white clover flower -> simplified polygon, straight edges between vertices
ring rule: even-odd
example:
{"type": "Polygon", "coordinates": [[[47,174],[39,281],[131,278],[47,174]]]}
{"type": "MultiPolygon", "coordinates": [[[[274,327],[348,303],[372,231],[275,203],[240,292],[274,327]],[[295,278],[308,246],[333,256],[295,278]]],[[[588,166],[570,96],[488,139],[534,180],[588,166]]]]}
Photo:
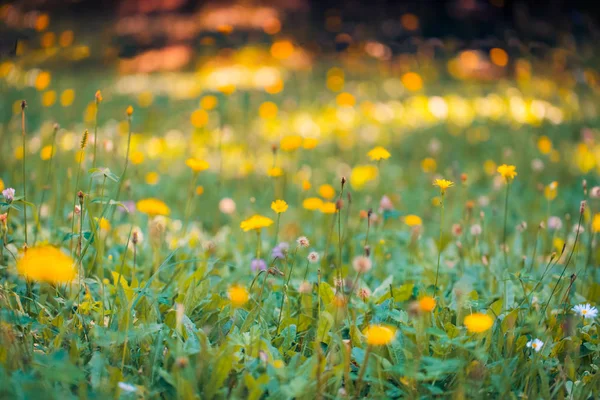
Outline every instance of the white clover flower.
{"type": "Polygon", "coordinates": [[[320,257],[318,253],[313,251],[314,252],[310,252],[307,258],[310,263],[314,264],[318,262],[320,257]]]}
{"type": "Polygon", "coordinates": [[[584,304],[580,304],[575,306],[571,309],[579,315],[586,319],[592,319],[596,317],[598,313],[598,309],[597,308],[592,306],[588,303],[584,304]]]}
{"type": "Polygon", "coordinates": [[[534,340],[527,342],[526,346],[529,348],[531,348],[537,352],[539,352],[545,343],[541,341],[542,340],[536,338],[534,340]]]}
{"type": "Polygon", "coordinates": [[[300,247],[307,248],[310,244],[309,239],[304,236],[302,236],[297,239],[297,243],[300,247]]]}

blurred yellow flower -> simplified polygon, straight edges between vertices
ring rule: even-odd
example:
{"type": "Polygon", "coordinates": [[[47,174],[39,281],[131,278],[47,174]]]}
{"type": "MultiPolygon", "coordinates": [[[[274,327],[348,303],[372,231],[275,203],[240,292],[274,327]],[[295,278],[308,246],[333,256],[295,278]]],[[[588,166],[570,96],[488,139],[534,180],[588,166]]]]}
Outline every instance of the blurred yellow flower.
{"type": "Polygon", "coordinates": [[[422,225],[422,220],[419,216],[410,214],[408,215],[406,215],[404,219],[405,224],[409,226],[409,227],[420,226],[422,225]]]}
{"type": "Polygon", "coordinates": [[[137,165],[141,164],[144,160],[145,159],[144,154],[140,151],[135,151],[131,153],[130,158],[132,164],[137,165]]]}
{"type": "Polygon", "coordinates": [[[336,212],[337,211],[336,207],[336,203],[332,202],[325,202],[321,205],[320,210],[321,212],[325,214],[332,214],[336,212]]]}
{"type": "Polygon", "coordinates": [[[302,183],[302,189],[303,191],[307,191],[310,190],[311,186],[310,182],[307,180],[303,180],[302,183]]]}
{"type": "Polygon", "coordinates": [[[421,89],[423,85],[423,83],[422,79],[420,75],[414,72],[408,72],[403,75],[401,79],[403,85],[410,91],[417,91],[421,89]]]}
{"type": "Polygon", "coordinates": [[[56,92],[54,90],[50,90],[45,92],[44,92],[42,96],[42,105],[45,107],[49,107],[51,106],[56,102],[57,96],[56,92]]]}
{"type": "Polygon", "coordinates": [[[355,98],[352,94],[345,92],[338,94],[336,98],[336,102],[339,106],[346,107],[350,107],[354,106],[356,102],[355,98]]]}
{"type": "Polygon", "coordinates": [[[304,209],[312,211],[317,210],[321,208],[323,204],[323,202],[320,198],[314,197],[309,197],[311,198],[307,198],[303,201],[302,205],[304,209]]]}
{"type": "Polygon", "coordinates": [[[247,290],[244,286],[236,285],[232,285],[228,290],[228,296],[231,302],[234,307],[240,307],[244,305],[249,299],[249,294],[247,290]]]}
{"type": "Polygon", "coordinates": [[[24,153],[23,146],[17,146],[19,147],[15,148],[14,155],[15,159],[20,160],[22,160],[24,156],[24,153]]]}
{"type": "Polygon", "coordinates": [[[379,161],[383,159],[387,159],[390,158],[391,154],[385,148],[381,146],[377,146],[368,152],[367,154],[370,159],[374,161],[379,161]]]}
{"type": "Polygon", "coordinates": [[[45,145],[40,152],[40,158],[43,160],[48,160],[51,158],[52,154],[52,146],[50,145],[45,145]]]}
{"type": "Polygon", "coordinates": [[[72,89],[68,89],[64,91],[63,91],[61,95],[60,100],[62,106],[65,107],[71,106],[74,101],[75,97],[75,91],[72,89]]]}
{"type": "Polygon", "coordinates": [[[100,219],[99,220],[96,216],[95,220],[99,227],[101,231],[107,232],[108,231],[111,229],[111,225],[109,221],[109,220],[104,217],[103,217],[100,219]]]}
{"type": "Polygon", "coordinates": [[[277,116],[278,110],[278,108],[276,104],[270,101],[269,101],[262,103],[259,107],[259,114],[260,118],[265,119],[273,119],[277,116]]]}
{"type": "Polygon", "coordinates": [[[211,95],[207,95],[202,98],[200,102],[200,107],[206,110],[211,110],[215,108],[218,104],[218,100],[215,96],[211,95]]]}
{"type": "Polygon", "coordinates": [[[437,163],[436,163],[435,159],[429,157],[424,159],[421,162],[421,167],[424,173],[431,173],[436,171],[437,167],[437,163]]]}
{"type": "Polygon", "coordinates": [[[200,109],[193,112],[190,117],[190,121],[193,126],[197,128],[200,128],[206,125],[208,122],[209,117],[207,112],[202,109],[200,109]]]}
{"type": "Polygon", "coordinates": [[[554,181],[545,187],[544,191],[544,195],[546,199],[551,201],[552,200],[556,198],[557,194],[558,182],[554,181]]]}
{"type": "Polygon", "coordinates": [[[29,248],[21,259],[17,262],[17,270],[19,274],[30,280],[41,282],[47,282],[56,284],[72,282],[76,276],[76,269],[74,260],[59,249],[51,246],[43,246],[29,248]]]}
{"type": "Polygon", "coordinates": [[[97,104],[101,103],[103,100],[103,98],[100,90],[97,90],[95,94],[95,100],[97,104]]]}
{"type": "Polygon", "coordinates": [[[396,329],[392,327],[383,325],[372,324],[364,330],[363,334],[366,336],[366,340],[368,345],[376,345],[374,346],[386,345],[390,343],[394,340],[396,333],[396,329]]]}
{"type": "Polygon", "coordinates": [[[599,232],[600,232],[600,213],[596,213],[593,218],[592,225],[592,230],[594,233],[599,232]]]}
{"type": "Polygon", "coordinates": [[[446,191],[446,190],[454,185],[454,182],[444,179],[435,179],[434,184],[432,185],[439,187],[440,189],[440,191],[443,195],[446,191]]]}
{"type": "Polygon", "coordinates": [[[156,185],[159,181],[160,176],[159,175],[157,172],[148,172],[145,177],[145,182],[150,185],[156,185]]]}
{"type": "Polygon", "coordinates": [[[3,180],[0,177],[0,191],[3,191],[5,189],[5,185],[3,180]]]}
{"type": "Polygon", "coordinates": [[[302,144],[303,140],[301,136],[297,135],[291,135],[281,139],[280,144],[280,148],[284,151],[290,152],[295,150],[299,148],[302,144]]]}
{"type": "Polygon", "coordinates": [[[319,195],[324,198],[328,200],[331,200],[335,195],[335,190],[332,185],[326,184],[324,184],[319,187],[319,195]]]}
{"type": "Polygon", "coordinates": [[[428,312],[432,311],[436,306],[436,301],[433,297],[429,296],[424,296],[419,300],[418,305],[419,303],[419,308],[421,311],[428,312]]]}
{"type": "Polygon", "coordinates": [[[188,158],[186,161],[186,165],[194,172],[200,172],[208,169],[210,166],[208,162],[204,160],[202,160],[195,158],[188,158]]]}
{"type": "Polygon", "coordinates": [[[267,175],[271,177],[279,177],[283,175],[283,170],[279,167],[271,167],[273,168],[269,168],[267,172],[267,175]]]}
{"type": "Polygon", "coordinates": [[[134,111],[133,107],[130,105],[129,105],[126,110],[127,117],[128,116],[132,116],[132,115],[134,111]]]}
{"type": "Polygon", "coordinates": [[[279,214],[285,212],[288,208],[288,204],[283,200],[276,200],[271,203],[271,209],[277,213],[279,214]]]}
{"type": "Polygon", "coordinates": [[[241,222],[240,227],[246,232],[252,230],[259,230],[266,227],[270,226],[274,222],[270,218],[259,215],[255,215],[241,222]]]}
{"type": "Polygon", "coordinates": [[[496,172],[497,165],[494,161],[490,160],[486,160],[484,163],[483,167],[486,174],[491,176],[492,175],[496,172]]]}
{"type": "Polygon", "coordinates": [[[164,215],[165,216],[170,214],[170,210],[168,206],[162,201],[155,198],[150,198],[141,200],[136,203],[136,208],[141,212],[150,216],[164,215]]]}
{"type": "Polygon", "coordinates": [[[495,321],[489,315],[481,313],[475,313],[468,316],[464,318],[464,324],[467,329],[469,333],[481,333],[486,331],[492,327],[495,321]]]}
{"type": "Polygon", "coordinates": [[[312,138],[305,138],[303,141],[303,148],[308,150],[310,149],[314,149],[318,144],[318,139],[312,138]]]}
{"type": "Polygon", "coordinates": [[[363,188],[365,184],[376,179],[378,175],[378,168],[373,165],[359,165],[354,167],[351,173],[350,178],[350,184],[355,190],[359,190],[363,188]]]}
{"type": "Polygon", "coordinates": [[[195,190],[196,195],[200,196],[201,195],[204,193],[204,187],[202,186],[197,186],[195,190]]]}
{"type": "Polygon", "coordinates": [[[552,143],[550,139],[546,136],[542,136],[538,139],[537,146],[539,150],[542,154],[549,154],[552,150],[552,143]]]}
{"type": "Polygon", "coordinates": [[[507,182],[514,179],[514,177],[517,175],[516,168],[514,165],[501,164],[497,169],[497,171],[505,180],[507,182]]]}

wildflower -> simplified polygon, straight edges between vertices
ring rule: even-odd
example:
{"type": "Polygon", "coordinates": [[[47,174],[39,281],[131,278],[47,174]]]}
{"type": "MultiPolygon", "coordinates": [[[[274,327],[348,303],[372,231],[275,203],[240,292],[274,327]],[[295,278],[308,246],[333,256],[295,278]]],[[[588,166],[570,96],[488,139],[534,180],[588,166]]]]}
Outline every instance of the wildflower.
{"type": "Polygon", "coordinates": [[[59,249],[51,246],[31,247],[18,262],[17,267],[18,273],[26,278],[34,281],[54,283],[55,284],[72,282],[76,275],[75,263],[73,259],[59,249]]]}
{"type": "Polygon", "coordinates": [[[283,170],[279,167],[271,167],[273,168],[269,168],[267,172],[267,175],[271,177],[279,177],[283,175],[283,170]]]}
{"type": "Polygon", "coordinates": [[[254,272],[261,271],[265,271],[267,268],[266,262],[264,260],[260,259],[253,259],[251,262],[251,270],[254,272]]]}
{"type": "Polygon", "coordinates": [[[444,179],[436,179],[433,185],[439,187],[442,195],[445,194],[446,190],[454,185],[454,182],[444,179]]]}
{"type": "Polygon", "coordinates": [[[311,293],[312,291],[312,285],[310,282],[304,281],[299,285],[298,292],[304,294],[311,293]]]}
{"type": "Polygon", "coordinates": [[[321,205],[320,210],[321,212],[325,214],[332,214],[336,212],[337,210],[336,203],[330,202],[325,202],[321,205]]]}
{"type": "Polygon", "coordinates": [[[357,293],[359,298],[361,298],[361,300],[365,301],[369,298],[371,294],[371,290],[368,288],[359,288],[357,293]]]}
{"type": "Polygon", "coordinates": [[[543,346],[544,344],[541,340],[536,338],[537,339],[527,342],[526,346],[533,349],[537,352],[539,352],[543,346]]]}
{"type": "Polygon", "coordinates": [[[132,106],[131,105],[127,107],[126,112],[127,116],[132,116],[134,110],[132,106]]]}
{"type": "Polygon", "coordinates": [[[327,184],[324,184],[319,187],[319,195],[324,198],[328,200],[331,200],[335,195],[335,190],[331,185],[327,184]]]}
{"type": "Polygon", "coordinates": [[[470,227],[470,232],[472,236],[478,236],[482,233],[482,229],[481,225],[477,224],[475,224],[470,227]]]}
{"type": "Polygon", "coordinates": [[[81,213],[81,207],[78,203],[76,206],[75,204],[74,210],[75,211],[73,211],[75,215],[80,215],[81,213]]]}
{"type": "Polygon", "coordinates": [[[150,216],[165,215],[169,215],[170,211],[169,207],[163,202],[155,198],[149,198],[141,200],[136,203],[136,208],[141,212],[150,216]]]}
{"type": "Polygon", "coordinates": [[[592,222],[592,231],[596,233],[596,232],[600,232],[600,213],[595,213],[592,222]]]}
{"type": "Polygon", "coordinates": [[[287,250],[287,246],[281,246],[283,245],[287,245],[287,243],[281,243],[273,248],[271,253],[271,257],[274,259],[284,259],[285,257],[285,253],[287,250]]]}
{"type": "Polygon", "coordinates": [[[548,229],[553,230],[560,230],[562,227],[562,222],[560,218],[556,216],[551,216],[550,218],[549,216],[547,223],[548,229]]]}
{"type": "Polygon", "coordinates": [[[513,165],[502,164],[497,168],[497,172],[504,178],[507,183],[512,180],[517,176],[516,167],[513,165]]]}
{"type": "Polygon", "coordinates": [[[453,224],[451,230],[452,234],[455,236],[460,236],[462,233],[462,226],[459,224],[453,224]]]}
{"type": "Polygon", "coordinates": [[[0,191],[3,191],[5,189],[5,185],[3,180],[0,177],[0,191]]]}
{"type": "Polygon", "coordinates": [[[377,346],[382,345],[386,345],[390,343],[394,340],[396,333],[395,328],[387,326],[381,325],[373,324],[366,328],[363,333],[366,337],[367,345],[373,345],[377,346]]]}
{"type": "Polygon", "coordinates": [[[310,244],[309,240],[304,236],[302,236],[298,238],[297,241],[298,246],[305,248],[307,248],[310,244]]]}
{"type": "Polygon", "coordinates": [[[232,285],[228,290],[228,296],[231,302],[234,307],[241,307],[247,302],[249,298],[249,294],[246,288],[242,286],[238,285],[232,285]]]}
{"type": "Polygon", "coordinates": [[[358,165],[352,169],[350,177],[350,183],[355,190],[359,190],[363,188],[368,182],[375,180],[378,176],[378,168],[373,165],[358,165]]]}
{"type": "Polygon", "coordinates": [[[271,209],[277,213],[277,214],[284,213],[288,208],[288,204],[283,200],[276,200],[271,203],[271,209]]]}
{"type": "Polygon", "coordinates": [[[596,199],[600,198],[600,186],[595,186],[591,188],[590,193],[590,197],[596,199]]]}
{"type": "Polygon", "coordinates": [[[302,183],[302,189],[303,191],[307,191],[310,190],[311,186],[310,182],[307,180],[303,180],[302,183]]]}
{"type": "Polygon", "coordinates": [[[544,195],[546,199],[550,201],[556,198],[557,194],[558,183],[555,180],[548,185],[544,188],[544,195]]]}
{"type": "Polygon", "coordinates": [[[381,198],[380,203],[380,210],[393,210],[394,207],[392,202],[390,198],[386,195],[385,195],[381,198]]]}
{"type": "Polygon", "coordinates": [[[535,172],[539,172],[543,171],[544,167],[544,162],[541,160],[537,158],[531,161],[531,169],[535,172]]]}
{"type": "Polygon", "coordinates": [[[313,149],[318,145],[318,139],[312,138],[305,138],[303,142],[303,148],[308,150],[313,149]]]}
{"type": "Polygon", "coordinates": [[[15,193],[15,189],[13,188],[7,188],[2,191],[2,195],[3,195],[7,203],[11,203],[14,199],[15,193]]]}
{"type": "Polygon", "coordinates": [[[225,214],[230,215],[234,213],[236,209],[236,204],[234,200],[229,198],[224,198],[222,199],[221,199],[218,206],[220,211],[225,214]]]}
{"type": "Polygon", "coordinates": [[[196,195],[200,196],[201,195],[204,193],[204,187],[201,185],[200,185],[196,187],[195,191],[196,195]]]}
{"type": "Polygon", "coordinates": [[[358,256],[353,259],[353,260],[352,264],[355,271],[359,273],[365,273],[369,271],[372,267],[372,263],[370,259],[368,257],[364,256],[358,256]]]}
{"type": "Polygon", "coordinates": [[[303,208],[307,210],[313,211],[321,208],[323,204],[323,201],[319,198],[315,197],[311,197],[306,199],[305,199],[302,204],[303,208]]]}
{"type": "Polygon", "coordinates": [[[208,169],[210,166],[208,162],[204,160],[202,160],[195,158],[189,158],[186,160],[186,164],[193,172],[197,173],[208,169]]]}
{"type": "Polygon", "coordinates": [[[316,252],[310,252],[307,258],[310,263],[314,264],[318,262],[320,257],[318,253],[316,252]]]}
{"type": "Polygon", "coordinates": [[[102,94],[101,94],[100,90],[97,90],[95,94],[95,98],[96,104],[98,104],[102,102],[103,100],[102,94]]]}
{"type": "Polygon", "coordinates": [[[410,227],[421,226],[422,224],[422,220],[419,216],[410,214],[404,217],[404,221],[406,225],[410,227]]]}
{"type": "Polygon", "coordinates": [[[385,148],[381,146],[377,146],[371,150],[367,153],[368,157],[373,161],[379,161],[383,159],[389,159],[391,155],[385,148]]]}
{"type": "Polygon", "coordinates": [[[100,218],[101,219],[95,218],[95,219],[101,231],[107,232],[111,229],[111,225],[109,221],[109,220],[104,217],[100,218]]]}
{"type": "Polygon", "coordinates": [[[273,220],[267,217],[260,215],[255,215],[241,222],[240,227],[246,232],[252,230],[259,230],[267,227],[273,224],[273,220]]]}
{"type": "Polygon", "coordinates": [[[8,213],[2,213],[4,214],[0,214],[0,224],[1,224],[5,227],[7,225],[8,213]]]}
{"type": "Polygon", "coordinates": [[[297,135],[293,135],[285,137],[281,140],[280,144],[280,148],[284,151],[290,152],[295,150],[297,149],[302,145],[303,139],[301,136],[297,135]]]}
{"type": "Polygon", "coordinates": [[[433,297],[429,296],[423,296],[419,301],[419,310],[425,312],[430,312],[435,309],[436,305],[436,301],[433,297]]]}
{"type": "Polygon", "coordinates": [[[571,309],[579,315],[586,319],[592,319],[596,317],[598,313],[598,309],[597,308],[592,306],[588,303],[584,304],[580,304],[575,306],[571,309]]]}
{"type": "Polygon", "coordinates": [[[481,333],[486,331],[492,327],[495,321],[489,315],[481,313],[475,313],[468,316],[464,318],[464,323],[469,333],[481,333]]]}

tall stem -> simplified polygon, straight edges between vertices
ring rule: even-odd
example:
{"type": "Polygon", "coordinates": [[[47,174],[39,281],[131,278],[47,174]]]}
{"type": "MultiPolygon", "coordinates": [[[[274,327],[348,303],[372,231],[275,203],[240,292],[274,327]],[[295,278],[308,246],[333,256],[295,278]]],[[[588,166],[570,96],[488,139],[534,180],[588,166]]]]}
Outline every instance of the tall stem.
{"type": "Polygon", "coordinates": [[[444,207],[444,193],[442,193],[441,196],[441,206],[440,221],[440,225],[438,251],[436,274],[434,289],[434,295],[437,295],[438,289],[438,283],[440,263],[441,258],[442,246],[442,231],[443,227],[444,207]]]}
{"type": "MultiPolygon", "coordinates": [[[[26,188],[27,184],[26,175],[26,166],[27,152],[26,145],[25,122],[25,112],[26,102],[23,100],[21,104],[21,118],[22,136],[23,158],[22,167],[23,189],[23,201],[26,202],[27,201],[26,188]]],[[[28,240],[27,217],[27,204],[25,203],[23,208],[24,214],[25,245],[27,247],[28,240]]]]}

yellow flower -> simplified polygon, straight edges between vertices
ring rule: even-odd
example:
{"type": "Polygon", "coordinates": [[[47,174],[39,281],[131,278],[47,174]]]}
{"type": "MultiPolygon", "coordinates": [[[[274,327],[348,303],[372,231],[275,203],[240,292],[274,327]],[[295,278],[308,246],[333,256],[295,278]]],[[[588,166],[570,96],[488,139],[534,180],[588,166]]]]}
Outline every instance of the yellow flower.
{"type": "Polygon", "coordinates": [[[196,194],[197,195],[199,196],[203,194],[204,192],[204,187],[200,185],[201,186],[197,186],[195,190],[196,194]]]}
{"type": "Polygon", "coordinates": [[[546,136],[542,136],[538,139],[537,146],[539,150],[542,154],[549,154],[552,150],[552,143],[550,139],[546,136]]]}
{"type": "Polygon", "coordinates": [[[387,326],[374,324],[367,327],[363,333],[366,337],[366,340],[369,345],[374,345],[376,346],[389,344],[395,338],[396,332],[395,328],[387,326]]]}
{"type": "Polygon", "coordinates": [[[288,204],[283,200],[276,200],[272,202],[271,207],[272,210],[279,214],[285,212],[288,208],[288,204]]]}
{"type": "Polygon", "coordinates": [[[557,195],[557,190],[558,184],[555,180],[545,187],[544,192],[544,196],[545,196],[547,200],[551,200],[555,199],[557,195]]]}
{"type": "Polygon", "coordinates": [[[335,195],[335,190],[331,185],[327,184],[324,184],[319,187],[319,195],[324,198],[328,200],[331,200],[335,195]]]}
{"type": "Polygon", "coordinates": [[[51,145],[48,145],[43,147],[40,153],[40,158],[45,161],[45,160],[49,160],[52,155],[52,152],[53,150],[51,145]]]}
{"type": "Polygon", "coordinates": [[[155,198],[150,198],[141,200],[136,203],[136,208],[141,212],[146,214],[150,216],[165,215],[169,215],[170,211],[169,207],[163,202],[155,198]]]}
{"type": "Polygon", "coordinates": [[[268,176],[273,177],[279,177],[283,175],[283,170],[279,167],[271,167],[267,172],[268,176]]]}
{"type": "Polygon", "coordinates": [[[274,222],[270,218],[259,215],[255,215],[241,222],[240,227],[246,232],[252,230],[259,230],[266,227],[270,226],[274,222]]]}
{"type": "Polygon", "coordinates": [[[486,331],[492,327],[495,321],[489,315],[481,313],[475,313],[468,316],[464,318],[464,323],[469,333],[481,333],[486,331]]]}
{"type": "Polygon", "coordinates": [[[200,172],[208,169],[210,166],[208,162],[204,160],[202,160],[195,158],[188,158],[186,161],[186,165],[194,172],[200,172]]]}
{"type": "Polygon", "coordinates": [[[131,116],[132,115],[134,110],[132,106],[131,105],[127,107],[126,112],[128,116],[131,116]]]}
{"type": "Polygon", "coordinates": [[[421,162],[421,167],[423,171],[423,172],[428,173],[435,172],[437,165],[435,159],[429,157],[424,159],[421,162]]]}
{"type": "Polygon", "coordinates": [[[593,232],[600,232],[600,213],[595,213],[593,219],[592,224],[592,228],[593,232]]]}
{"type": "Polygon", "coordinates": [[[303,148],[308,150],[313,149],[317,146],[318,142],[318,139],[312,138],[305,138],[303,142],[303,148]]]}
{"type": "Polygon", "coordinates": [[[281,140],[280,144],[280,148],[284,151],[290,152],[295,150],[297,149],[302,145],[303,139],[301,136],[297,135],[293,135],[285,137],[281,140]]]}
{"type": "Polygon", "coordinates": [[[103,98],[100,90],[97,90],[95,94],[95,99],[97,104],[101,103],[103,100],[103,98]]]}
{"type": "Polygon", "coordinates": [[[110,230],[111,226],[109,220],[103,217],[101,219],[95,218],[96,222],[98,225],[101,231],[102,231],[106,232],[110,230]]]}
{"type": "Polygon", "coordinates": [[[406,215],[404,219],[405,224],[409,226],[409,227],[420,226],[422,225],[422,220],[419,216],[410,214],[411,215],[406,215]]]}
{"type": "Polygon", "coordinates": [[[381,146],[377,146],[368,152],[367,154],[370,159],[374,161],[379,161],[383,159],[388,159],[391,155],[385,148],[381,146]]]}
{"type": "Polygon", "coordinates": [[[235,285],[228,288],[228,296],[231,302],[234,307],[241,307],[247,302],[249,298],[249,294],[247,290],[244,286],[235,285]]]}
{"type": "Polygon", "coordinates": [[[431,312],[436,306],[436,301],[433,297],[427,296],[423,296],[419,301],[419,309],[422,311],[427,312],[431,312]]]}
{"type": "Polygon", "coordinates": [[[354,167],[351,173],[350,178],[350,183],[355,190],[359,190],[363,188],[365,184],[371,181],[376,179],[378,175],[378,170],[376,166],[372,165],[359,165],[354,167]]]}
{"type": "Polygon", "coordinates": [[[309,197],[311,198],[306,198],[303,202],[303,208],[312,211],[322,208],[323,202],[320,198],[314,197],[309,197]]]}
{"type": "Polygon", "coordinates": [[[150,185],[156,185],[159,181],[160,176],[159,175],[157,172],[150,172],[146,174],[145,179],[146,183],[150,185]]]}
{"type": "Polygon", "coordinates": [[[325,214],[332,214],[336,212],[337,211],[336,207],[336,203],[330,202],[325,202],[321,205],[320,210],[321,212],[325,214]]]}
{"type": "Polygon", "coordinates": [[[5,185],[3,180],[1,178],[0,181],[0,191],[4,190],[5,189],[5,185]]]}
{"type": "Polygon", "coordinates": [[[207,95],[202,98],[200,102],[200,106],[204,109],[207,110],[211,110],[215,108],[218,104],[218,100],[215,96],[211,95],[207,95]]]}
{"type": "Polygon", "coordinates": [[[452,187],[455,184],[452,181],[444,179],[436,179],[434,182],[434,186],[438,186],[439,187],[442,194],[444,194],[448,188],[452,187]]]}
{"type": "Polygon", "coordinates": [[[58,284],[61,283],[67,283],[73,281],[76,276],[75,262],[72,258],[57,248],[50,246],[37,247],[29,248],[17,264],[17,269],[19,274],[30,280],[41,282],[46,282],[58,284]]]}
{"type": "Polygon", "coordinates": [[[507,182],[510,180],[515,179],[513,178],[517,175],[516,168],[514,165],[501,164],[497,169],[497,171],[507,182]]]}
{"type": "Polygon", "coordinates": [[[307,191],[310,190],[311,186],[310,182],[307,180],[303,180],[302,183],[302,189],[303,191],[307,191]]]}
{"type": "Polygon", "coordinates": [[[139,151],[135,151],[130,155],[130,159],[132,163],[132,164],[137,165],[141,164],[144,160],[144,155],[143,153],[139,151]]]}

